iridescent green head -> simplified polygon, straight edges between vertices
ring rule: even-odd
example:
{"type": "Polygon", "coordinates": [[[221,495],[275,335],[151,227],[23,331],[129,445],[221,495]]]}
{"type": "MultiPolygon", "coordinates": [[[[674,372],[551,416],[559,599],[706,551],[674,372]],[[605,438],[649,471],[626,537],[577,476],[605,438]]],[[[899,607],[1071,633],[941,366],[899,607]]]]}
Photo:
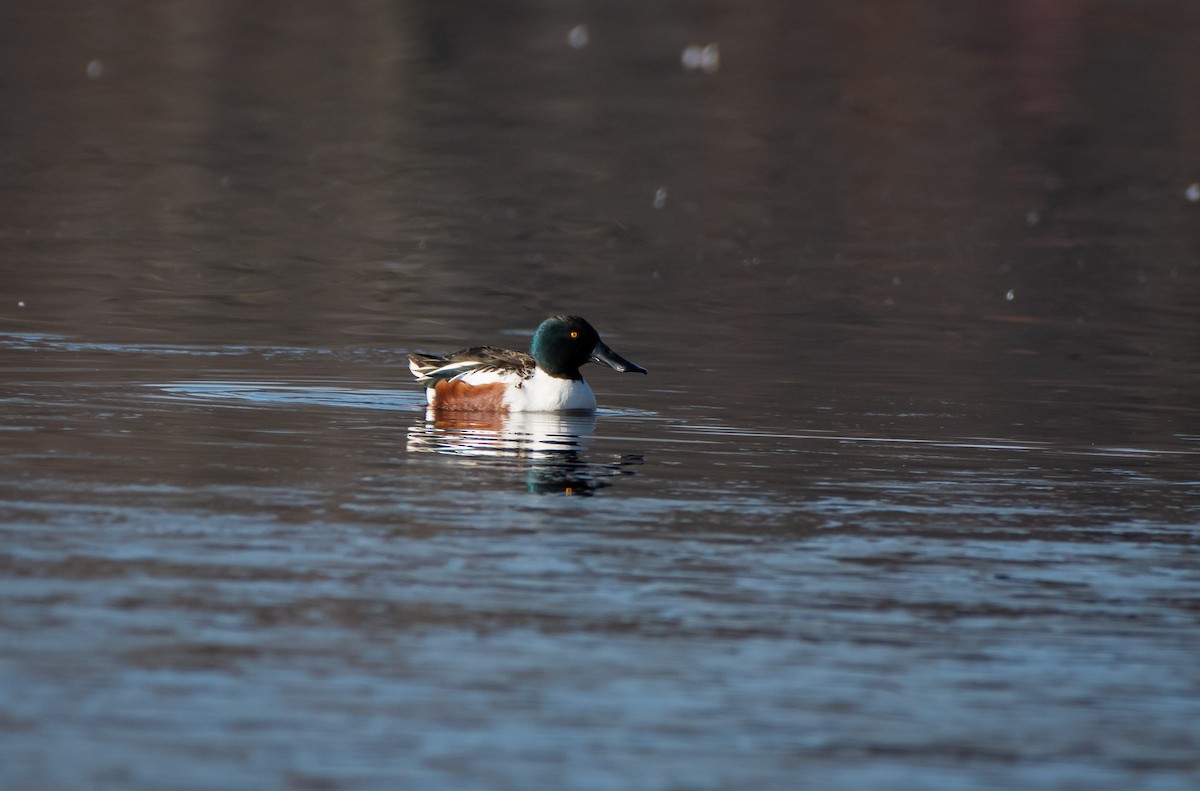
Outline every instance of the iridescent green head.
{"type": "Polygon", "coordinates": [[[645,369],[623,358],[614,352],[602,341],[594,328],[582,316],[553,316],[542,322],[534,334],[531,344],[531,353],[540,368],[552,376],[569,379],[581,379],[580,367],[589,362],[601,363],[619,372],[630,372],[647,373],[645,369]]]}

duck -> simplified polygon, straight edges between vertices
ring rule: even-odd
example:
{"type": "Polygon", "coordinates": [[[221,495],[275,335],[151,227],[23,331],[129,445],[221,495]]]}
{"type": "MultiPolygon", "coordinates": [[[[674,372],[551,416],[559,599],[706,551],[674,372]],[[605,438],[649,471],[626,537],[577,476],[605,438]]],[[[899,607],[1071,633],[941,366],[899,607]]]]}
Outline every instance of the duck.
{"type": "Polygon", "coordinates": [[[411,352],[408,356],[410,371],[425,388],[428,406],[435,410],[482,412],[541,412],[594,411],[597,406],[595,395],[579,369],[592,362],[607,366],[618,372],[648,374],[646,369],[622,357],[605,344],[591,324],[579,315],[555,315],[542,321],[533,335],[529,353],[490,346],[476,346],[445,355],[411,352]]]}

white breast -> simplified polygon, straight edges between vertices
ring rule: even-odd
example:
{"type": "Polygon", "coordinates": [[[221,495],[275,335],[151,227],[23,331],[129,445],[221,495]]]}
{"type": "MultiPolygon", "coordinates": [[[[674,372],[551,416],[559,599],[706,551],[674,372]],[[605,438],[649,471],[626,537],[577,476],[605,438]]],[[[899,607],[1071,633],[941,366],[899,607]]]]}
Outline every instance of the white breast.
{"type": "Polygon", "coordinates": [[[595,395],[584,379],[574,380],[555,378],[538,369],[531,378],[524,380],[519,388],[510,388],[505,395],[505,402],[511,412],[541,412],[583,410],[594,410],[596,406],[595,395]]]}

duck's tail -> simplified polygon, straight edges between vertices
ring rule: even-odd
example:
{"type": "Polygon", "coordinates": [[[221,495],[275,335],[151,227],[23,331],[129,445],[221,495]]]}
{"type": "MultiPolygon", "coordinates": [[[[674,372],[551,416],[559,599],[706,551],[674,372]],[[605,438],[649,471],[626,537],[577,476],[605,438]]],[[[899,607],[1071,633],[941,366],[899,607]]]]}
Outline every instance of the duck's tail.
{"type": "Polygon", "coordinates": [[[429,374],[447,365],[449,361],[446,357],[415,352],[408,353],[409,368],[418,381],[426,381],[432,378],[429,374]]]}

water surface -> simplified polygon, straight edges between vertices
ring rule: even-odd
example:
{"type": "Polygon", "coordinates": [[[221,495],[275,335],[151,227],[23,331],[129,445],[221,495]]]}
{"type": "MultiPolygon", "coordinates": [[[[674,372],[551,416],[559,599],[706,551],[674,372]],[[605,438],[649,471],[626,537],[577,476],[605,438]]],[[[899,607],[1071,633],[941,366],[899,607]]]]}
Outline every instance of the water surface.
{"type": "Polygon", "coordinates": [[[88,8],[57,2],[0,14],[0,488],[0,782],[13,789],[766,789],[1195,788],[1200,778],[1200,236],[1197,84],[1200,20],[1189,3],[810,4],[353,3],[337,8],[285,4],[88,8]],[[586,370],[602,407],[595,416],[428,416],[404,355],[483,342],[523,347],[540,318],[562,310],[586,314],[618,352],[651,370],[646,378],[586,370]],[[683,69],[684,48],[719,43],[715,73],[683,69]],[[589,26],[586,47],[567,40],[576,25],[589,26]]]}

